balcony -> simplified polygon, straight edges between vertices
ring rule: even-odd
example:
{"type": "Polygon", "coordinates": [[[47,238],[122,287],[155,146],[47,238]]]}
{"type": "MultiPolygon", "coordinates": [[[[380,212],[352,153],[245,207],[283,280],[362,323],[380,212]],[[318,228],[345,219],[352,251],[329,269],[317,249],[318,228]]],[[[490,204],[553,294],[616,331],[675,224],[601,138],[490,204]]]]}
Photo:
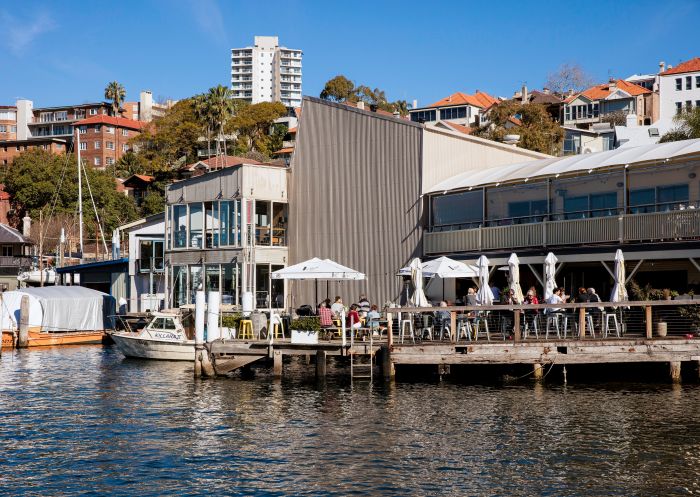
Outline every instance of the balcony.
{"type": "Polygon", "coordinates": [[[636,214],[569,220],[551,221],[529,224],[519,224],[507,226],[478,227],[471,229],[425,232],[424,237],[425,254],[438,254],[460,252],[476,252],[492,250],[501,250],[506,251],[516,249],[591,244],[642,242],[651,243],[671,241],[700,240],[700,208],[662,212],[636,214]]]}
{"type": "Polygon", "coordinates": [[[31,266],[34,258],[30,256],[23,256],[0,256],[0,267],[5,268],[13,268],[14,270],[18,270],[23,268],[27,268],[31,266]]]}

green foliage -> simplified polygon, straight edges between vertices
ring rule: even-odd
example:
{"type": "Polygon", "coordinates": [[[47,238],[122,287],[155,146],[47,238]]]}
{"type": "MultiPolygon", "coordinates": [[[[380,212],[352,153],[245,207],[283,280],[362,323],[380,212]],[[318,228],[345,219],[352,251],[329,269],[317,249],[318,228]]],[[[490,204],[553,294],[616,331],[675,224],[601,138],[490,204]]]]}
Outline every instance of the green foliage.
{"type": "Polygon", "coordinates": [[[235,313],[222,316],[221,327],[234,328],[238,329],[242,318],[242,313],[235,313]]]}
{"type": "Polygon", "coordinates": [[[165,209],[165,197],[160,191],[156,190],[150,190],[145,196],[142,203],[140,207],[141,213],[143,217],[163,212],[165,209]]]}
{"type": "Polygon", "coordinates": [[[321,329],[320,322],[320,318],[316,316],[311,316],[307,317],[299,317],[290,323],[290,329],[300,331],[318,331],[321,329]]]}
{"type": "MultiPolygon", "coordinates": [[[[72,155],[58,155],[42,150],[29,150],[18,156],[9,168],[5,183],[5,189],[12,197],[12,206],[16,213],[13,221],[17,222],[26,214],[37,220],[41,210],[45,220],[49,215],[55,200],[54,215],[75,213],[78,196],[76,158],[72,155]],[[60,189],[56,195],[60,183],[60,189]]],[[[114,177],[107,172],[87,167],[86,173],[99,215],[106,233],[118,226],[136,218],[137,214],[133,202],[121,193],[117,192],[114,177]]],[[[95,217],[89,194],[88,182],[83,181],[83,208],[86,231],[90,233],[95,231],[95,217]]]]}
{"type": "Polygon", "coordinates": [[[104,93],[105,98],[112,101],[112,111],[113,115],[118,116],[121,103],[125,100],[126,96],[126,92],[124,88],[121,84],[116,81],[112,81],[106,86],[104,93]]]}
{"type": "MultiPolygon", "coordinates": [[[[249,151],[257,151],[268,157],[276,150],[275,145],[281,143],[281,139],[270,136],[270,131],[275,120],[287,115],[287,108],[279,102],[259,102],[261,103],[239,107],[236,115],[231,120],[226,132],[237,135],[236,152],[242,154],[249,151]]],[[[286,134],[286,129],[283,125],[279,131],[284,133],[282,137],[286,134]]]]}
{"type": "Polygon", "coordinates": [[[395,102],[389,102],[384,91],[378,88],[373,89],[368,86],[362,85],[356,86],[353,82],[343,75],[339,75],[326,82],[324,88],[320,94],[320,98],[327,100],[338,102],[349,102],[354,103],[361,101],[369,105],[391,113],[398,112],[403,116],[408,115],[408,103],[404,100],[399,100],[395,102]]]}
{"type": "Polygon", "coordinates": [[[133,151],[129,150],[112,166],[108,166],[107,171],[111,173],[114,177],[123,178],[127,178],[135,174],[149,174],[149,164],[145,161],[141,155],[137,154],[133,151]]]}
{"type": "Polygon", "coordinates": [[[700,107],[695,107],[690,110],[684,110],[675,116],[674,120],[676,127],[663,135],[660,140],[660,143],[700,138],[700,107]]]}
{"type": "Polygon", "coordinates": [[[326,83],[320,95],[320,98],[327,100],[338,102],[353,101],[356,95],[354,83],[344,76],[342,75],[338,75],[326,82],[326,83]]]}
{"type": "Polygon", "coordinates": [[[629,284],[629,292],[633,299],[639,301],[662,300],[670,298],[674,298],[679,295],[678,291],[672,290],[667,288],[665,289],[653,289],[649,283],[642,287],[633,279],[629,284]]]}
{"type": "Polygon", "coordinates": [[[547,154],[557,155],[561,147],[564,133],[561,127],[554,121],[544,105],[528,103],[523,104],[519,101],[510,100],[499,104],[492,109],[489,114],[490,123],[481,127],[474,132],[476,136],[502,142],[507,134],[516,134],[520,135],[519,147],[547,154]],[[507,127],[513,124],[511,120],[512,116],[520,119],[521,125],[512,127],[507,127]]]}

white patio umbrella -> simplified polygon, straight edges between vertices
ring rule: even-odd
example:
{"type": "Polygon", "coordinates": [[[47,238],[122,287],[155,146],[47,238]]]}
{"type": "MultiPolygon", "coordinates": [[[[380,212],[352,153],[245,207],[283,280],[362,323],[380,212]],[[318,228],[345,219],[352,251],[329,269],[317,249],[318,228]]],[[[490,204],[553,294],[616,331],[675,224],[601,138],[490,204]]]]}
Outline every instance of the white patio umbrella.
{"type": "Polygon", "coordinates": [[[365,280],[365,274],[347,267],[329,259],[312,258],[306,261],[275,271],[271,275],[271,279],[302,280],[316,280],[315,286],[316,298],[318,302],[318,280],[365,280]]]}
{"type": "Polygon", "coordinates": [[[620,302],[628,300],[628,294],[625,285],[626,280],[625,263],[623,253],[621,249],[617,249],[615,256],[615,263],[614,272],[615,280],[610,299],[611,302],[620,302]]]}
{"type": "Polygon", "coordinates": [[[508,258],[508,266],[509,270],[508,279],[509,288],[514,292],[514,296],[517,303],[522,304],[524,300],[523,292],[520,285],[519,262],[519,257],[514,253],[508,258]]]}
{"type": "Polygon", "coordinates": [[[482,256],[478,259],[477,264],[479,275],[479,288],[476,297],[478,303],[482,305],[493,305],[493,295],[489,285],[489,261],[486,256],[482,256]]]}
{"type": "Polygon", "coordinates": [[[554,291],[556,287],[555,277],[556,269],[556,264],[558,260],[554,254],[550,252],[546,257],[544,266],[545,274],[545,278],[544,301],[547,302],[553,295],[554,291]]]}
{"type": "Polygon", "coordinates": [[[414,258],[411,262],[409,266],[411,269],[411,278],[415,289],[411,299],[412,304],[417,307],[427,307],[430,305],[423,291],[423,279],[422,264],[419,258],[414,258]]]}
{"type": "MultiPolygon", "coordinates": [[[[443,256],[433,260],[421,263],[421,268],[423,277],[456,278],[467,278],[478,277],[478,267],[443,256]]],[[[412,274],[412,269],[410,265],[399,270],[399,275],[403,275],[407,276],[412,274]]]]}

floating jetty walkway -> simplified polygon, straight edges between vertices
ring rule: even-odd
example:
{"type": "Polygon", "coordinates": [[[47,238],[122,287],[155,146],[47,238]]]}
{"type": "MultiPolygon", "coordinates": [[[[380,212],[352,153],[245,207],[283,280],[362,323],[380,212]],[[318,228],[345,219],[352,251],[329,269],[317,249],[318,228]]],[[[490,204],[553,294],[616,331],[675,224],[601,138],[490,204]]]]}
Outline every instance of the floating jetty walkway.
{"type": "Polygon", "coordinates": [[[392,308],[383,323],[385,329],[379,337],[365,336],[364,340],[351,335],[349,330],[338,330],[330,340],[320,339],[318,345],[294,344],[287,338],[268,338],[250,340],[220,339],[207,344],[200,344],[196,373],[213,376],[224,375],[257,361],[272,361],[274,377],[282,377],[284,356],[301,356],[315,359],[316,375],[325,377],[327,357],[346,357],[352,377],[372,378],[375,369],[386,379],[394,378],[397,366],[402,370],[414,366],[432,366],[438,374],[450,374],[450,366],[467,365],[530,365],[535,379],[542,378],[545,365],[590,365],[648,363],[667,363],[670,380],[681,381],[681,364],[692,362],[700,374],[700,339],[695,333],[698,322],[693,316],[700,316],[700,300],[638,302],[582,304],[503,305],[436,308],[392,308]],[[436,310],[449,312],[450,319],[438,320],[433,316],[436,310]]]}

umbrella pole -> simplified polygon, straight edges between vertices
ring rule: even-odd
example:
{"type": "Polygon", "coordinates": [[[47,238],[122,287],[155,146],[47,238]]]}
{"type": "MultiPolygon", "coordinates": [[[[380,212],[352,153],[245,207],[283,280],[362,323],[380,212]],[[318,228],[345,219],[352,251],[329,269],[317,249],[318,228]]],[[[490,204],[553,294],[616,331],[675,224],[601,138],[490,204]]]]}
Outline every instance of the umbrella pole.
{"type": "Polygon", "coordinates": [[[318,279],[315,279],[315,299],[314,306],[317,305],[318,301],[318,279]]]}

